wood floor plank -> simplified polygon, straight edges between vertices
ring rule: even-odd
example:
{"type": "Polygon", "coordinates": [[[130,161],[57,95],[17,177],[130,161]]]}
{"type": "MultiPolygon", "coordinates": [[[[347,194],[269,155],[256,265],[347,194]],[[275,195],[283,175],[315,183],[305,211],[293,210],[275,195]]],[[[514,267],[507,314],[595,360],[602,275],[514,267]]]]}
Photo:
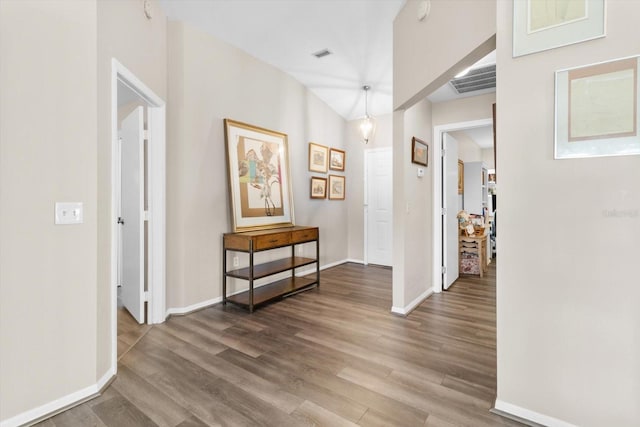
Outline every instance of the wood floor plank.
{"type": "Polygon", "coordinates": [[[121,396],[120,396],[94,406],[92,409],[105,424],[110,427],[155,427],[158,425],[136,407],[134,403],[121,396]]]}
{"type": "Polygon", "coordinates": [[[293,416],[303,423],[304,425],[319,426],[350,427],[357,427],[357,424],[351,422],[333,413],[310,401],[306,401],[294,412],[293,416]]]}
{"type": "Polygon", "coordinates": [[[263,306],[251,314],[239,306],[219,304],[184,316],[176,316],[139,334],[139,325],[119,319],[119,340],[128,350],[117,349],[121,355],[118,378],[101,396],[39,424],[44,427],[146,425],[191,427],[214,426],[327,426],[476,427],[521,425],[488,412],[495,399],[496,368],[495,261],[483,278],[462,275],[447,292],[431,296],[405,318],[390,313],[392,269],[348,263],[322,271],[321,287],[263,306]]]}
{"type": "Polygon", "coordinates": [[[118,375],[112,386],[116,390],[159,426],[164,427],[171,427],[177,425],[191,417],[191,413],[154,387],[152,384],[145,380],[130,369],[121,365],[118,371],[118,375]]]}
{"type": "MultiPolygon", "coordinates": [[[[83,404],[55,416],[50,419],[56,427],[84,427],[88,426],[103,427],[108,427],[89,406],[85,404],[83,404]]],[[[42,425],[43,423],[37,424],[42,425]]]]}

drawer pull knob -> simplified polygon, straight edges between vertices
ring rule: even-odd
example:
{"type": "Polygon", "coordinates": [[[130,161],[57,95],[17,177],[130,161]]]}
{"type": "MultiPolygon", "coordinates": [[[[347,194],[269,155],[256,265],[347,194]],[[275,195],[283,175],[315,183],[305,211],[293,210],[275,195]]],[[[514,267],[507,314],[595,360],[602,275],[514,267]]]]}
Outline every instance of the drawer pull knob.
{"type": "Polygon", "coordinates": [[[272,243],[277,243],[278,241],[278,239],[273,239],[268,242],[272,243]]]}

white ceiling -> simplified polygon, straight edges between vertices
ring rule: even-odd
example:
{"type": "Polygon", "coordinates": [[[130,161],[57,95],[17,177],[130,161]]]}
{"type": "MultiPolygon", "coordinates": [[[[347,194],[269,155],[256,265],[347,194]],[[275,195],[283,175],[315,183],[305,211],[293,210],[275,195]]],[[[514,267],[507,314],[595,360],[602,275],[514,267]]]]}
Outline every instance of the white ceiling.
{"type": "Polygon", "coordinates": [[[392,45],[393,21],[406,0],[160,0],[161,6],[169,19],[185,21],[247,52],[253,56],[290,74],[308,88],[346,120],[358,119],[364,115],[364,99],[363,84],[371,86],[369,93],[369,113],[375,116],[392,113],[392,45]],[[333,54],[319,59],[311,54],[328,48],[333,54]]]}
{"type": "Polygon", "coordinates": [[[492,125],[487,125],[489,126],[484,126],[475,128],[465,129],[458,131],[465,134],[483,149],[489,148],[493,148],[493,130],[492,125]]]}
{"type": "MultiPolygon", "coordinates": [[[[371,86],[368,96],[368,110],[373,116],[392,113],[392,49],[393,21],[407,0],[158,0],[168,19],[187,22],[271,65],[291,75],[307,87],[345,119],[352,120],[364,116],[364,84],[371,86]],[[333,54],[319,59],[311,54],[327,48],[333,54]]],[[[448,83],[427,97],[434,103],[495,92],[495,88],[459,95],[448,83]]],[[[495,51],[476,63],[472,68],[495,63],[495,51]]]]}

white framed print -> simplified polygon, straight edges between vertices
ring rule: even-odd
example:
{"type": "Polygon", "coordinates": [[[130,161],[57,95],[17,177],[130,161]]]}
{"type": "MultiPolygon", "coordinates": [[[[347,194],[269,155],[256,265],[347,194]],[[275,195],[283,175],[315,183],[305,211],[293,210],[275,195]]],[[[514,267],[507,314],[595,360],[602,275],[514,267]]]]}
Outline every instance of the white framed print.
{"type": "Polygon", "coordinates": [[[554,155],[556,159],[630,155],[640,155],[640,136],[638,130],[640,119],[640,106],[638,97],[640,56],[634,56],[575,68],[557,71],[555,77],[555,145],[554,155]]]}
{"type": "Polygon", "coordinates": [[[517,57],[559,47],[603,37],[606,35],[606,5],[605,0],[513,0],[513,57],[517,57]]]}

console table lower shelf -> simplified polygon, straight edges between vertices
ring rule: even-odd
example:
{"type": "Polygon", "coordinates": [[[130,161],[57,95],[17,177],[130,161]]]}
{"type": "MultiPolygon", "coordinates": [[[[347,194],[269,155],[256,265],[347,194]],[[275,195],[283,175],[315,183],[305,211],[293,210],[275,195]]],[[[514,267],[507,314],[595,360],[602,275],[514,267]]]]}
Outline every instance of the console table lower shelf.
{"type": "Polygon", "coordinates": [[[297,226],[268,230],[237,233],[228,233],[223,236],[223,303],[231,302],[248,308],[249,312],[253,312],[255,306],[292,295],[299,292],[310,289],[320,284],[319,252],[319,232],[317,227],[310,227],[297,226]],[[258,252],[287,247],[291,247],[291,256],[261,264],[254,264],[254,254],[258,252]],[[249,266],[231,271],[227,270],[227,251],[242,252],[249,254],[249,266]],[[227,295],[227,281],[229,277],[248,281],[249,289],[233,295],[227,295]],[[311,258],[295,256],[295,248],[297,244],[315,243],[315,258],[311,258]],[[255,280],[286,272],[291,276],[256,287],[254,285],[255,280]],[[294,274],[297,268],[305,266],[315,264],[315,276],[298,277],[294,274]]]}
{"type": "MultiPolygon", "coordinates": [[[[254,288],[253,293],[253,305],[257,305],[275,300],[312,288],[317,284],[316,280],[300,277],[289,277],[269,284],[254,288]]],[[[250,291],[246,291],[234,295],[228,296],[225,301],[248,307],[251,305],[251,295],[250,291]]]]}

